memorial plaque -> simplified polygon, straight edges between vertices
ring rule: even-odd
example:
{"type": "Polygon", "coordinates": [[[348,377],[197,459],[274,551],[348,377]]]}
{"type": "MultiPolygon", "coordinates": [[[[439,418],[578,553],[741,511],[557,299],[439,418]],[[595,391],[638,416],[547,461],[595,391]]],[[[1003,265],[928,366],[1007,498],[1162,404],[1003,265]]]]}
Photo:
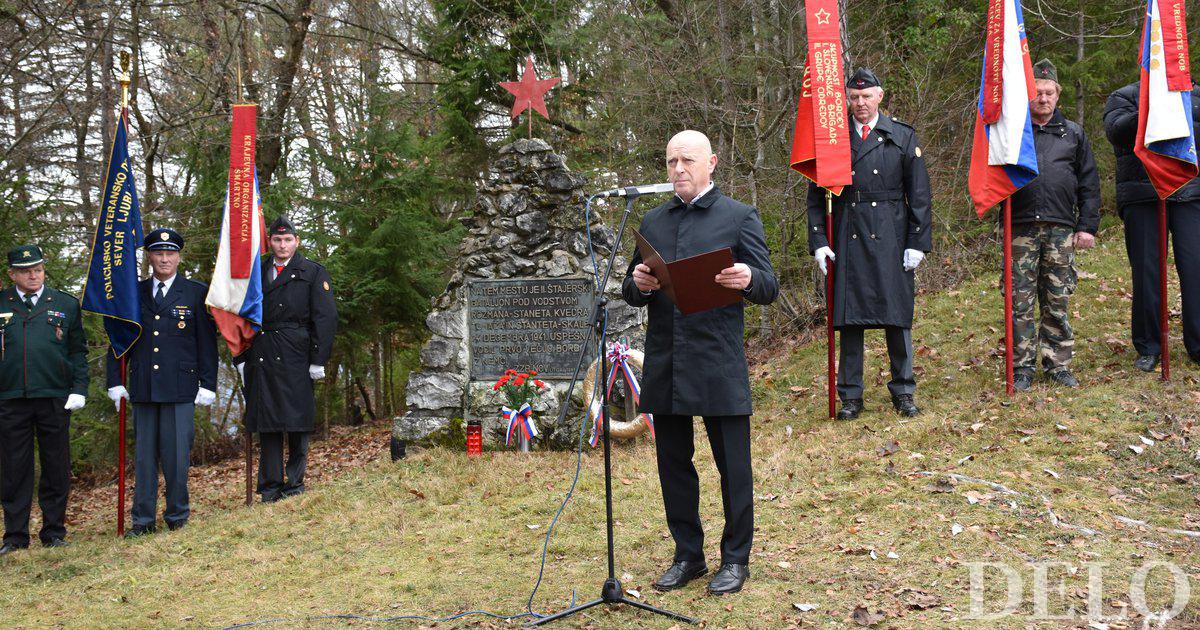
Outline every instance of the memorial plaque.
{"type": "Polygon", "coordinates": [[[592,282],[589,278],[537,279],[521,279],[472,281],[468,283],[468,316],[470,363],[470,379],[475,380],[496,379],[509,368],[521,371],[536,370],[542,378],[571,378],[578,358],[579,347],[587,338],[592,305],[592,282]]]}

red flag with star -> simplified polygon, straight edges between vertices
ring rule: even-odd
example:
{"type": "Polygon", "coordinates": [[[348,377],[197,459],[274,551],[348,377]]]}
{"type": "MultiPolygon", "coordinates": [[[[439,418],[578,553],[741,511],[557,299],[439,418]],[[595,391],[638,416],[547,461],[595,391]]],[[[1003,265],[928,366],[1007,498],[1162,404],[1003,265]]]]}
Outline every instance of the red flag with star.
{"type": "Polygon", "coordinates": [[[524,71],[519,81],[500,82],[499,85],[516,97],[509,116],[515,119],[528,108],[539,113],[545,118],[549,118],[544,98],[544,94],[560,81],[560,78],[538,79],[534,66],[532,54],[526,60],[524,71]]]}
{"type": "Polygon", "coordinates": [[[840,194],[844,186],[852,183],[850,142],[842,63],[841,35],[837,0],[809,0],[805,3],[808,34],[808,46],[801,93],[799,100],[790,163],[792,168],[834,194],[840,194]]]}

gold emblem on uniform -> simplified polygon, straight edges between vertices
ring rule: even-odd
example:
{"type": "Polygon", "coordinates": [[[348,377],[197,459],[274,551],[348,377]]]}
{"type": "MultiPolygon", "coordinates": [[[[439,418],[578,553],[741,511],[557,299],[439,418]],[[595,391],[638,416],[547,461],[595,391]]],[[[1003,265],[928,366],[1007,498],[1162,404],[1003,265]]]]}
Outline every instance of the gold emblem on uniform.
{"type": "Polygon", "coordinates": [[[915,148],[915,157],[919,158],[922,156],[922,152],[919,146],[915,148]]]}
{"type": "Polygon", "coordinates": [[[64,336],[63,329],[60,327],[55,327],[55,331],[56,337],[58,341],[62,341],[64,336]]]}
{"type": "Polygon", "coordinates": [[[162,232],[160,236],[161,240],[165,241],[169,240],[169,236],[166,232],[162,232]]]}
{"type": "Polygon", "coordinates": [[[328,281],[324,281],[323,284],[323,288],[327,291],[331,290],[330,289],[330,286],[328,281]]]}
{"type": "Polygon", "coordinates": [[[22,256],[25,258],[27,258],[31,256],[30,252],[27,250],[22,252],[22,256]]]}
{"type": "Polygon", "coordinates": [[[178,328],[181,329],[181,330],[186,328],[186,324],[185,321],[180,321],[178,324],[178,328]]]}

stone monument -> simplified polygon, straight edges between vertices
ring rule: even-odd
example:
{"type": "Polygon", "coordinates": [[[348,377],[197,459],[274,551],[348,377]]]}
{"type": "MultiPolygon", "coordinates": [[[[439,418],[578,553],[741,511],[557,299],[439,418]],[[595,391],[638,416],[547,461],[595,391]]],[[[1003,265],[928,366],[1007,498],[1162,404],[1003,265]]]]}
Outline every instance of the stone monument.
{"type": "MultiPolygon", "coordinates": [[[[421,441],[446,431],[455,419],[482,421],[485,442],[504,441],[499,412],[504,398],[491,388],[504,369],[535,370],[548,386],[533,406],[541,437],[534,441],[563,446],[575,443],[584,415],[580,388],[567,392],[582,340],[587,338],[592,310],[592,288],[596,281],[588,249],[589,232],[601,277],[615,238],[615,231],[601,222],[593,206],[591,225],[585,225],[585,177],[571,172],[548,144],[539,139],[520,139],[502,148],[479,186],[473,212],[463,220],[470,232],[460,247],[446,291],[434,299],[426,323],[432,334],[420,352],[421,369],[410,374],[407,386],[407,412],[395,422],[394,434],[401,439],[421,441]],[[562,404],[570,405],[563,426],[553,426],[562,404]]],[[[644,311],[627,306],[620,297],[620,284],[629,259],[618,251],[613,275],[606,288],[609,304],[609,339],[626,339],[638,349],[644,344],[644,311]]],[[[580,378],[594,358],[594,341],[580,378]]]]}

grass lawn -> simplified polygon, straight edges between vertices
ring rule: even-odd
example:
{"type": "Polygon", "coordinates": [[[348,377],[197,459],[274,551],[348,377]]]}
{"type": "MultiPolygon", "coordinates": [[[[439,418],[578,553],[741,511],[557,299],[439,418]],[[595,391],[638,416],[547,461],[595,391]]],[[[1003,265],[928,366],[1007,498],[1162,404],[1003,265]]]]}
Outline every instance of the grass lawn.
{"type": "MultiPolygon", "coordinates": [[[[1085,627],[1090,597],[1096,611],[1126,619],[1106,622],[1110,628],[1143,628],[1137,607],[1170,608],[1178,575],[1192,591],[1191,602],[1165,627],[1200,628],[1200,539],[1167,530],[1200,530],[1199,441],[1200,370],[1187,361],[1176,333],[1172,383],[1135,371],[1126,329],[1130,289],[1120,231],[1108,230],[1099,248],[1080,255],[1082,278],[1073,303],[1078,391],[1039,385],[1012,401],[1003,395],[1002,310],[995,275],[968,282],[953,292],[920,296],[914,333],[922,417],[905,421],[890,412],[882,334],[868,333],[866,414],[853,424],[825,421],[823,342],[786,342],[752,373],[756,404],[753,434],[757,522],[751,579],[742,593],[721,598],[703,596],[703,580],[668,595],[655,593],[650,584],[669,562],[673,551],[662,513],[652,442],[620,445],[614,453],[619,578],[649,603],[703,618],[708,628],[850,627],[875,621],[879,628],[1085,627]],[[1014,613],[994,620],[971,619],[971,563],[1005,563],[1023,586],[1014,613]],[[1035,563],[1045,563],[1049,593],[1042,612],[1034,599],[1035,563]],[[1141,567],[1170,562],[1179,574],[1160,566],[1148,572],[1144,597],[1130,583],[1141,567]],[[1075,609],[1070,620],[1044,619],[1075,609]]],[[[536,577],[542,538],[574,474],[575,453],[494,453],[470,461],[458,451],[426,448],[395,464],[381,459],[328,479],[301,496],[272,506],[236,507],[199,513],[186,530],[125,542],[114,541],[103,522],[88,522],[71,531],[72,548],[23,552],[0,560],[0,621],[7,627],[218,627],[262,619],[298,619],[331,613],[448,615],[474,609],[520,614],[536,577]]],[[[582,478],[550,544],[546,575],[532,607],[543,614],[598,595],[605,570],[602,456],[590,450],[584,457],[582,478]]],[[[700,424],[696,443],[710,565],[715,564],[722,521],[717,477],[700,424]]],[[[670,621],[625,608],[596,608],[561,626],[609,628],[672,627],[670,621]]],[[[984,572],[983,613],[1004,609],[1006,583],[997,568],[984,572]]],[[[472,617],[438,626],[507,625],[504,621],[472,617]]],[[[282,623],[289,627],[339,627],[345,620],[282,623]]]]}

